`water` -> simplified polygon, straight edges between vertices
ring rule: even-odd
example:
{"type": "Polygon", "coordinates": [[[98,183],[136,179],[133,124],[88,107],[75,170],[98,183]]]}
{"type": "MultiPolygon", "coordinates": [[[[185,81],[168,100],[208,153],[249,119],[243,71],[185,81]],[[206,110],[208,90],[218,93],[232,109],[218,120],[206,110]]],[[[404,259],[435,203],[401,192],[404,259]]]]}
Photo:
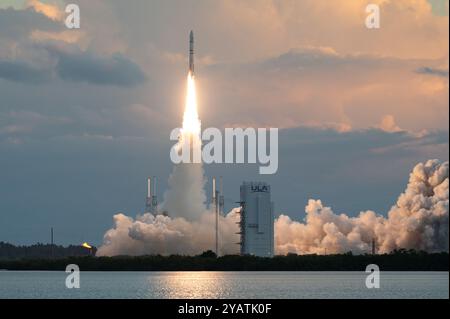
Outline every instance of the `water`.
{"type": "Polygon", "coordinates": [[[257,298],[409,298],[449,298],[449,272],[381,272],[381,289],[367,289],[365,285],[366,273],[362,272],[81,272],[80,289],[67,289],[65,286],[66,272],[29,271],[25,272],[9,271],[0,271],[0,298],[242,298],[246,299],[257,298]]]}

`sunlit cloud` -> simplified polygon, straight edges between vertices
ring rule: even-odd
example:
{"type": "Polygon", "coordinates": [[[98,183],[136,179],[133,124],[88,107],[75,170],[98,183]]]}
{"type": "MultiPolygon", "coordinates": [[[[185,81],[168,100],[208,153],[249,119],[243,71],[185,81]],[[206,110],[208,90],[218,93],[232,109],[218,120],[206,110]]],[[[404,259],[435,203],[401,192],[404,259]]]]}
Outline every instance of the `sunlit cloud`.
{"type": "Polygon", "coordinates": [[[37,12],[43,14],[53,20],[59,21],[62,20],[63,16],[63,12],[62,11],[58,6],[41,2],[38,0],[27,0],[26,7],[34,9],[37,12]]]}

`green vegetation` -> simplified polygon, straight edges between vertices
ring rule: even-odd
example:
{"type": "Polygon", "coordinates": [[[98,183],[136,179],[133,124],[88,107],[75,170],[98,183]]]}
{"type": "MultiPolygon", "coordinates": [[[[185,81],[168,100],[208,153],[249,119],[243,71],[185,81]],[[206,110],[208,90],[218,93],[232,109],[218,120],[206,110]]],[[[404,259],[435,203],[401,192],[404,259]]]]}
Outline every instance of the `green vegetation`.
{"type": "Polygon", "coordinates": [[[286,256],[277,256],[273,258],[266,258],[250,256],[227,255],[217,258],[213,252],[209,251],[197,256],[182,256],[178,255],[164,256],[158,255],[133,257],[129,256],[103,257],[86,256],[82,257],[72,257],[57,259],[28,259],[0,261],[0,269],[15,270],[64,270],[67,264],[77,264],[83,271],[363,271],[368,264],[377,264],[382,271],[449,271],[449,253],[430,253],[402,250],[388,254],[378,255],[354,255],[350,253],[333,255],[300,255],[290,254],[286,256]]]}

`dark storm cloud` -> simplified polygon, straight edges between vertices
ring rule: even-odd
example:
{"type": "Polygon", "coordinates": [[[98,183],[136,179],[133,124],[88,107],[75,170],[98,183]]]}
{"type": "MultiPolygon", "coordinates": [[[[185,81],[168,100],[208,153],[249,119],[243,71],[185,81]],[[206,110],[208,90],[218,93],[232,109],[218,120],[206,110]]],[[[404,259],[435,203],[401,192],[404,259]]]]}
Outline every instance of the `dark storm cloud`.
{"type": "Polygon", "coordinates": [[[97,55],[92,52],[75,51],[75,52],[64,51],[53,47],[48,47],[47,49],[51,55],[55,56],[57,60],[56,72],[62,79],[77,82],[85,82],[102,85],[111,85],[127,87],[134,87],[145,82],[147,78],[145,74],[138,65],[126,57],[120,54],[114,54],[110,56],[103,56],[97,55]]]}
{"type": "Polygon", "coordinates": [[[416,73],[423,74],[432,75],[442,77],[448,77],[449,75],[449,71],[447,70],[435,68],[427,67],[422,67],[418,69],[417,68],[416,73]]]}
{"type": "Polygon", "coordinates": [[[0,78],[15,82],[30,83],[34,83],[45,82],[49,80],[51,76],[51,71],[48,69],[40,69],[33,66],[25,62],[21,61],[4,61],[0,60],[0,78]]]}

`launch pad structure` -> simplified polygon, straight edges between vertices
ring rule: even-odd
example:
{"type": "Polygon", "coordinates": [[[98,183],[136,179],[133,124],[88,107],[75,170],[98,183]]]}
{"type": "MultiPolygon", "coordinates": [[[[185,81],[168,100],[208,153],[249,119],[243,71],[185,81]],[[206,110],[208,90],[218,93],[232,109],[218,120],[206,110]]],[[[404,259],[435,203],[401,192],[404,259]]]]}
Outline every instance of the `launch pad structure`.
{"type": "Polygon", "coordinates": [[[224,207],[223,184],[223,179],[221,176],[219,179],[219,189],[217,189],[216,184],[216,177],[212,177],[212,206],[214,207],[215,217],[215,252],[218,257],[219,255],[219,216],[224,214],[223,213],[224,207]]]}
{"type": "Polygon", "coordinates": [[[154,215],[158,215],[158,204],[156,188],[157,182],[157,178],[158,177],[155,176],[151,177],[147,177],[147,191],[145,213],[150,213],[154,215]]]}

